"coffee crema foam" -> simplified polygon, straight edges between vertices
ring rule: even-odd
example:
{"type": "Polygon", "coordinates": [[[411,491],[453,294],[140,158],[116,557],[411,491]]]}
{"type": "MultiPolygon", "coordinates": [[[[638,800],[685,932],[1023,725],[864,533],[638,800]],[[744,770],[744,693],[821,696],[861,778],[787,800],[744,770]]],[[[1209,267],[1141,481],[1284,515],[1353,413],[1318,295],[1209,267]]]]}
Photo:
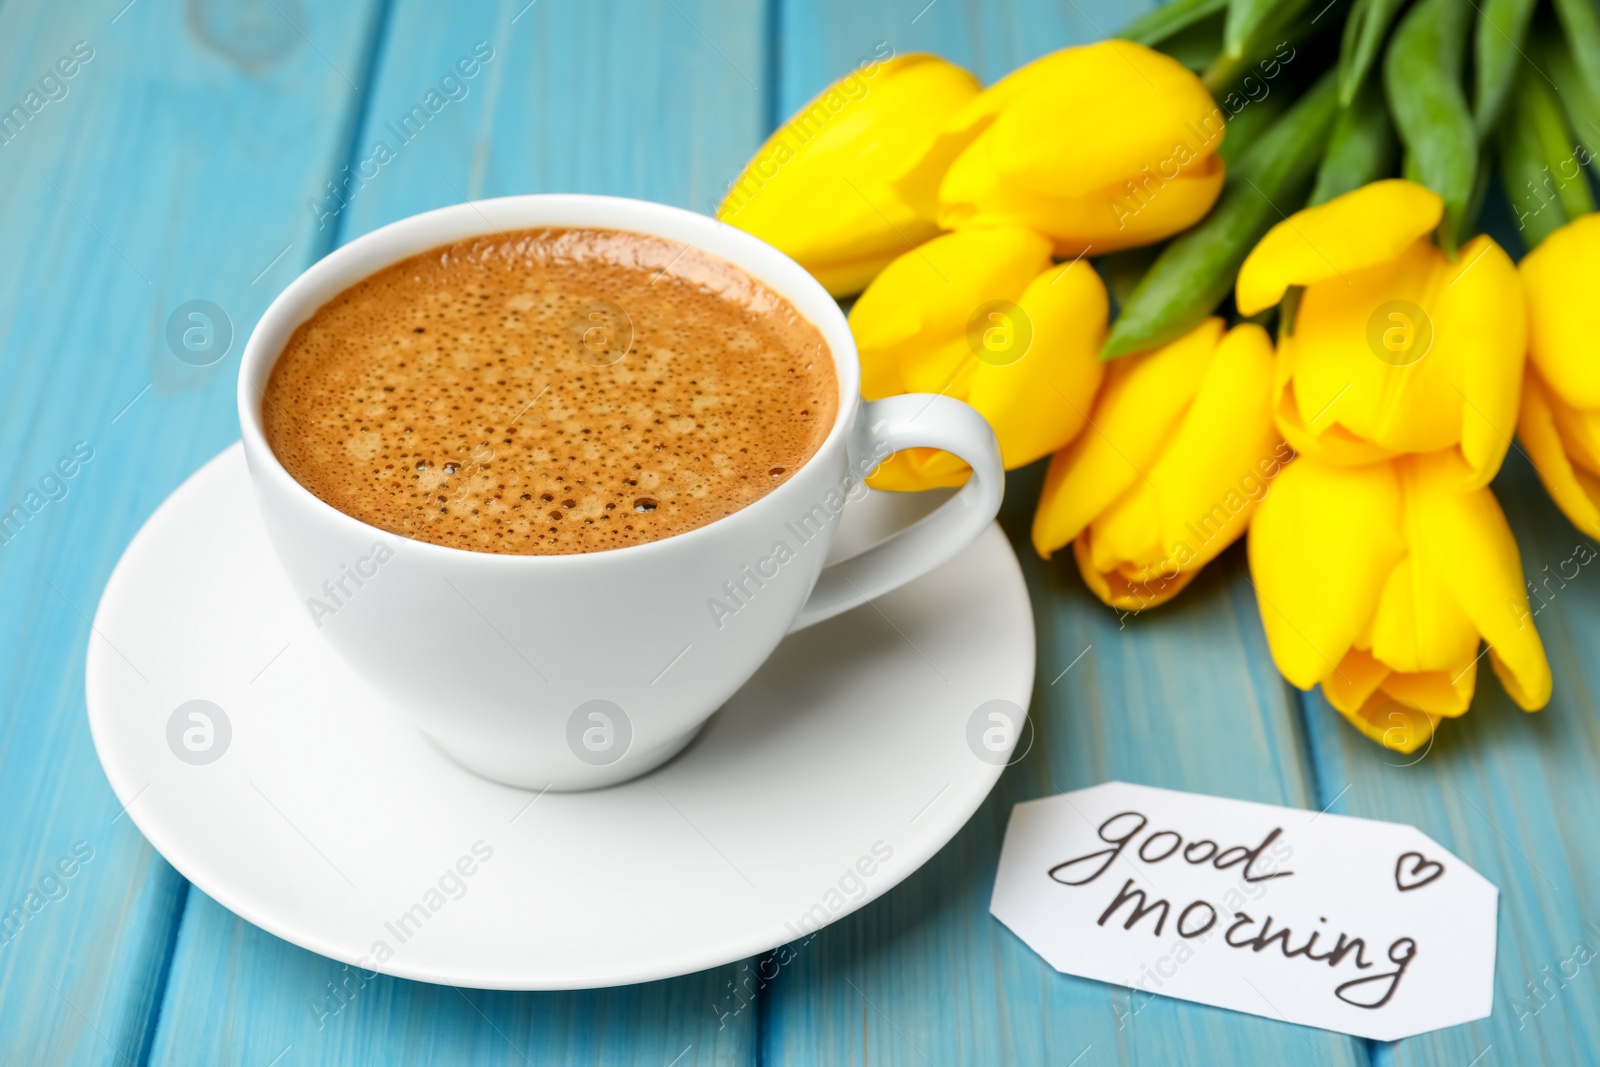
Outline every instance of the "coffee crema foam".
{"type": "Polygon", "coordinates": [[[265,434],[274,453],[298,482],[338,510],[391,533],[450,547],[509,554],[567,554],[625,547],[690,531],[739,510],[777,488],[817,451],[836,419],[838,388],[830,352],[820,333],[783,298],[732,264],[703,252],[647,235],[598,229],[536,229],[473,239],[429,251],[388,267],[337,295],[296,330],[273,369],[262,400],[265,434]]]}

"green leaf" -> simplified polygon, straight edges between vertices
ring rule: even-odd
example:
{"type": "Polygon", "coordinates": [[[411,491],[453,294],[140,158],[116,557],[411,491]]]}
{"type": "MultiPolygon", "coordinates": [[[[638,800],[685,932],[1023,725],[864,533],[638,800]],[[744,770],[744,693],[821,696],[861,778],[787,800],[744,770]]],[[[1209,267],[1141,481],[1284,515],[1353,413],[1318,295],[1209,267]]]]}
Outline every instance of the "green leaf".
{"type": "Polygon", "coordinates": [[[1231,166],[1278,120],[1287,108],[1287,92],[1276,92],[1241,109],[1238,113],[1227,118],[1224,139],[1217,153],[1226,165],[1231,166]]]}
{"type": "Polygon", "coordinates": [[[1116,37],[1148,46],[1154,47],[1212,16],[1223,12],[1229,0],[1173,0],[1141,16],[1125,26],[1116,37]]]}
{"type": "Polygon", "coordinates": [[[1600,98],[1600,8],[1594,0],[1552,0],[1560,22],[1564,37],[1573,56],[1576,67],[1591,95],[1600,98]]]}
{"type": "Polygon", "coordinates": [[[1473,193],[1478,157],[1477,133],[1462,85],[1462,72],[1469,20],[1475,9],[1459,0],[1420,0],[1401,19],[1385,58],[1385,86],[1392,116],[1406,151],[1406,174],[1437,193],[1444,199],[1445,217],[1440,229],[1441,247],[1453,257],[1466,221],[1466,209],[1473,193]]]}
{"type": "Polygon", "coordinates": [[[1327,73],[1266,133],[1245,151],[1231,170],[1216,205],[1201,223],[1171,241],[1129,297],[1102,350],[1102,358],[1109,359],[1153,348],[1182,336],[1210,315],[1231,289],[1240,266],[1256,244],[1273,225],[1303,204],[1322,144],[1327,140],[1337,111],[1334,73],[1327,73]]]}
{"type": "Polygon", "coordinates": [[[1320,204],[1370,183],[1391,176],[1395,166],[1398,145],[1381,90],[1375,83],[1367,83],[1349,106],[1341,109],[1321,163],[1309,203],[1320,204]]]}
{"type": "Polygon", "coordinates": [[[1512,104],[1499,127],[1502,178],[1525,243],[1530,250],[1565,222],[1595,211],[1595,204],[1583,163],[1588,151],[1577,145],[1566,116],[1544,71],[1522,61],[1517,72],[1512,104]]]}
{"type": "Polygon", "coordinates": [[[1530,22],[1537,0],[1482,0],[1476,24],[1474,118],[1480,137],[1486,136],[1497,122],[1517,75],[1530,22]]]}
{"type": "Polygon", "coordinates": [[[1210,66],[1221,49],[1222,18],[1218,15],[1197,23],[1168,37],[1155,46],[1161,52],[1175,59],[1188,69],[1198,74],[1204,71],[1210,66]]]}
{"type": "Polygon", "coordinates": [[[1339,65],[1339,103],[1347,108],[1355,98],[1379,50],[1389,26],[1396,14],[1404,4],[1406,0],[1355,0],[1344,26],[1339,65]]]}
{"type": "MultiPolygon", "coordinates": [[[[1273,0],[1268,4],[1267,16],[1242,43],[1237,52],[1230,51],[1226,43],[1228,30],[1224,30],[1224,48],[1201,79],[1213,96],[1221,96],[1226,90],[1258,68],[1275,61],[1280,65],[1286,63],[1282,53],[1285,47],[1290,47],[1290,59],[1294,57],[1298,46],[1326,26],[1330,26],[1338,20],[1330,17],[1324,22],[1320,16],[1304,17],[1307,0],[1273,0]]],[[[1323,10],[1324,14],[1342,0],[1334,0],[1323,10]]],[[[1230,7],[1228,16],[1233,17],[1234,8],[1230,7]]]]}
{"type": "Polygon", "coordinates": [[[1224,33],[1224,52],[1233,59],[1242,56],[1247,45],[1274,15],[1276,10],[1292,6],[1297,8],[1305,5],[1299,0],[1229,0],[1224,33]]]}
{"type": "Polygon", "coordinates": [[[1577,140],[1585,149],[1589,160],[1600,158],[1600,95],[1591,92],[1578,70],[1572,53],[1560,38],[1553,34],[1540,34],[1536,40],[1533,53],[1540,68],[1551,79],[1577,140]]]}

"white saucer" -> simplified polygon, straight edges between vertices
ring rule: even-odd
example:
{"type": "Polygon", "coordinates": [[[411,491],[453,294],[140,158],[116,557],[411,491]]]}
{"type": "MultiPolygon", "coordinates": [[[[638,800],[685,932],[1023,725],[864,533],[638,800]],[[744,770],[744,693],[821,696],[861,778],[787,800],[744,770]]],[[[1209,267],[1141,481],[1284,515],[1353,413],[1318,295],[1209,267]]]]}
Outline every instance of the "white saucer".
{"type": "MultiPolygon", "coordinates": [[[[998,699],[1026,708],[1035,670],[1030,605],[1012,549],[996,526],[956,560],[903,590],[790,638],[677,759],[644,778],[599,792],[539,795],[487,782],[451,762],[336,661],[286,587],[260,524],[239,445],[209,462],[162,504],[132,542],[106,585],[87,655],[87,703],[95,746],[115,793],[153,846],[201,890],[252,923],[319,954],[403,978],[481,988],[544,989],[592,987],[660,979],[748,957],[787,942],[880,896],[936,853],[970,817],[996,781],[1008,752],[975,754],[976,709],[998,699]],[[178,738],[199,721],[174,713],[195,699],[221,707],[208,749],[201,729],[190,752],[178,738]]],[[[932,502],[881,494],[850,508],[837,552],[857,551],[932,502]]]]}

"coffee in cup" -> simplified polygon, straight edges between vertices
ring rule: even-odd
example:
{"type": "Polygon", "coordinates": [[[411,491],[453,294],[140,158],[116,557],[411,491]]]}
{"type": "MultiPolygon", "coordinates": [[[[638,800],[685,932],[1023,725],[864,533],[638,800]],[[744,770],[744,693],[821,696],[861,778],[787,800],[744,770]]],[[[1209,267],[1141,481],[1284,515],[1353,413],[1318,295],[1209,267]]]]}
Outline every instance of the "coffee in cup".
{"type": "Polygon", "coordinates": [[[652,236],[606,229],[545,228],[490,235],[434,248],[384,268],[336,295],[294,331],[267,382],[262,413],[268,443],[293,477],[326,503],[380,530],[452,548],[511,554],[569,554],[617,548],[672,536],[709,524],[759,499],[783,483],[816,452],[834,423],[839,393],[832,357],[819,331],[783,297],[721,257],[652,236]]]}

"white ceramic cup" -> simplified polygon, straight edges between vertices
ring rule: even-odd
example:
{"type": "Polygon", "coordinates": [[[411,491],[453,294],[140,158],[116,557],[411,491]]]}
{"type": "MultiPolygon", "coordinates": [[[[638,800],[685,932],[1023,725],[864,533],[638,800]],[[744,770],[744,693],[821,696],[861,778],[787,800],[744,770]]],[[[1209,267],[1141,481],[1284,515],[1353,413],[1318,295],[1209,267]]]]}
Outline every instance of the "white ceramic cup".
{"type": "Polygon", "coordinates": [[[859,398],[859,358],[845,318],[828,293],[800,266],[756,237],[696,213],[642,201],[587,195],[527,195],[456,205],[405,219],[358,238],[313,265],[274,300],[253,331],[242,357],[237,401],[245,454],[269,534],[292,587],[324,637],[353,670],[460,763],[486,777],[523,788],[573,790],[605,786],[644,773],[672,757],[755,671],[786,635],[892,590],[950,559],[986,529],[1001,504],[1003,468],[994,435],[974,409],[944,396],[904,395],[867,403],[859,398]],[[720,256],[771,287],[820,330],[832,352],[840,393],[836,421],[820,449],[780,487],[742,509],[705,526],[660,540],[597,553],[540,556],[475,552],[407,539],[361,522],[324,502],[294,480],[270,449],[262,428],[262,398],[271,369],[295,329],[339,292],[401,259],[459,240],[536,227],[595,227],[651,234],[720,256]],[[858,556],[823,567],[844,504],[864,494],[861,478],[894,451],[915,447],[943,448],[967,461],[974,473],[963,488],[930,515],[858,556]]]}

